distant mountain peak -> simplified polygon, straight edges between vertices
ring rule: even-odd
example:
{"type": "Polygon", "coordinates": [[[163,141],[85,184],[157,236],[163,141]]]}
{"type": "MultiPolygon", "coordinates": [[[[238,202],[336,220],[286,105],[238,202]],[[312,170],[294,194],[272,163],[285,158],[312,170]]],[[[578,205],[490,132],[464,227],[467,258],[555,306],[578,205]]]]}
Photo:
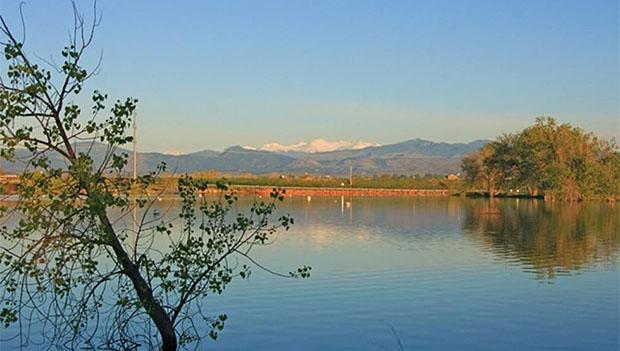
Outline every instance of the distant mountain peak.
{"type": "Polygon", "coordinates": [[[256,149],[249,148],[244,146],[237,145],[233,145],[225,149],[222,153],[233,152],[253,151],[256,151],[256,149]]]}
{"type": "Polygon", "coordinates": [[[265,144],[258,149],[263,151],[267,151],[281,153],[314,153],[335,151],[344,150],[357,150],[373,146],[379,146],[379,144],[365,141],[346,141],[342,140],[336,141],[330,141],[318,138],[307,142],[303,141],[288,145],[284,145],[276,142],[265,144]]]}
{"type": "Polygon", "coordinates": [[[161,153],[165,155],[175,156],[179,156],[184,154],[183,152],[175,150],[166,150],[161,153]]]}

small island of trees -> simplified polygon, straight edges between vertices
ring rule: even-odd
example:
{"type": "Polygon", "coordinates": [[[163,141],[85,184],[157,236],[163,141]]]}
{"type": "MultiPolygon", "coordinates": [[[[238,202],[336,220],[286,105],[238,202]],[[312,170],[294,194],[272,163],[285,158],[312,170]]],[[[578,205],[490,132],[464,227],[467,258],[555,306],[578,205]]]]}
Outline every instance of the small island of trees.
{"type": "Polygon", "coordinates": [[[517,194],[533,197],[542,197],[549,200],[558,199],[571,201],[589,199],[605,199],[615,202],[620,192],[620,152],[615,140],[603,140],[590,133],[569,124],[560,124],[550,117],[538,117],[535,124],[518,133],[504,135],[463,159],[462,167],[466,175],[466,184],[469,189],[480,190],[489,196],[517,194]]]}

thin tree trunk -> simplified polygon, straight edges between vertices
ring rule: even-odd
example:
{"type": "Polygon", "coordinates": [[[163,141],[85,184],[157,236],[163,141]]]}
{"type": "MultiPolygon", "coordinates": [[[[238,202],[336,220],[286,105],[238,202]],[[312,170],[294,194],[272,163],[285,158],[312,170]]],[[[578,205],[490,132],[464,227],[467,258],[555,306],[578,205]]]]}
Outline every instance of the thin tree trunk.
{"type": "MultiPolygon", "coordinates": [[[[105,232],[109,237],[111,246],[115,254],[118,261],[122,267],[124,273],[132,282],[134,288],[143,307],[155,325],[159,332],[162,342],[162,351],[177,351],[178,343],[173,322],[168,315],[165,310],[153,295],[153,293],[149,285],[140,273],[138,266],[132,262],[129,256],[122,246],[108,217],[105,209],[98,210],[98,217],[104,228],[105,232]]],[[[70,143],[67,143],[69,158],[72,163],[75,162],[75,153],[70,143]]],[[[90,194],[89,189],[85,190],[90,194]]],[[[62,129],[62,124],[59,128],[62,129]]]]}
{"type": "Polygon", "coordinates": [[[137,265],[132,262],[117,237],[113,227],[105,213],[100,213],[99,218],[106,232],[110,237],[112,247],[119,262],[123,268],[124,273],[129,277],[140,300],[144,308],[158,330],[162,340],[162,351],[176,351],[178,344],[174,326],[170,318],[164,309],[154,296],[152,291],[149,286],[140,273],[137,265]]]}

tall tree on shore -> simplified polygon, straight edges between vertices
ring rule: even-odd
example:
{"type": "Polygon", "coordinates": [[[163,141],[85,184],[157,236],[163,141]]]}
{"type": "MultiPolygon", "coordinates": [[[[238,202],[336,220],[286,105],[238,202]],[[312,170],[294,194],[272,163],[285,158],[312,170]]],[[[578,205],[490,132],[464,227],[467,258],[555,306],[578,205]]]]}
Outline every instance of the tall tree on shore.
{"type": "MultiPolygon", "coordinates": [[[[7,70],[0,80],[0,157],[14,162],[16,149],[27,149],[30,155],[18,189],[19,201],[1,209],[4,224],[0,228],[0,322],[8,326],[20,321],[17,334],[22,346],[37,340],[52,348],[67,349],[89,348],[132,349],[140,347],[170,351],[196,342],[206,335],[215,338],[224,325],[225,315],[212,316],[203,307],[205,296],[222,293],[233,278],[248,278],[252,266],[263,267],[249,255],[254,247],[271,243],[277,230],[289,228],[293,221],[287,214],[275,217],[276,203],[284,199],[282,191],[274,190],[269,200],[254,203],[247,214],[236,210],[237,195],[223,184],[216,184],[222,195],[214,200],[198,195],[208,187],[205,181],[182,176],[177,186],[181,199],[180,217],[162,218],[153,211],[154,199],[146,191],[166,165],[135,179],[126,176],[127,155],[119,152],[119,147],[132,141],[128,131],[137,100],[130,98],[116,101],[108,108],[107,95],[96,90],[92,95],[92,106],[86,114],[74,101],[96,69],[88,71],[81,62],[92,42],[99,18],[95,5],[92,22],[88,25],[73,3],[75,23],[69,44],[61,50],[62,65],[34,61],[1,16],[0,27],[7,70]],[[94,160],[90,153],[96,142],[106,146],[104,160],[94,160]],[[50,161],[51,155],[63,158],[67,167],[53,167],[50,161]],[[32,336],[29,323],[39,323],[41,335],[32,336]],[[133,211],[139,213],[133,225],[123,226],[133,211]]],[[[291,277],[308,277],[310,268],[304,266],[284,276],[291,277]]]]}
{"type": "Polygon", "coordinates": [[[494,163],[492,158],[495,154],[494,145],[490,144],[489,143],[476,152],[469,155],[462,160],[462,170],[467,174],[466,182],[473,187],[479,187],[485,190],[491,197],[495,194],[501,174],[494,166],[494,163]]]}

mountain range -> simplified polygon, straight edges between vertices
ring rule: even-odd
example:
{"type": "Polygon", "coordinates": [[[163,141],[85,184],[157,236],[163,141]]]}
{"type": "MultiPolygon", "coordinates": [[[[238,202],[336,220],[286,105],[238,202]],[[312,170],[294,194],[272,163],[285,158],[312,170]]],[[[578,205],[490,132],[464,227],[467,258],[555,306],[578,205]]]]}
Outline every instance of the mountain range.
{"type": "MultiPolygon", "coordinates": [[[[317,152],[303,147],[289,148],[256,149],[234,145],[221,152],[208,150],[185,154],[175,155],[153,152],[141,152],[137,154],[138,172],[143,173],[155,169],[160,162],[166,162],[168,171],[178,173],[211,170],[229,173],[271,174],[276,173],[299,174],[307,173],[314,174],[345,175],[352,166],[354,174],[363,175],[394,174],[412,175],[417,174],[446,174],[460,172],[460,162],[463,157],[486,144],[489,140],[478,140],[468,143],[454,143],[436,142],[420,139],[414,139],[387,145],[372,145],[359,148],[360,142],[337,146],[335,151],[317,152]]],[[[105,146],[100,144],[76,144],[78,151],[84,152],[89,149],[95,163],[100,162],[105,153],[105,146]]],[[[18,162],[10,163],[3,161],[0,165],[2,171],[6,173],[20,173],[25,166],[18,162]]],[[[49,156],[53,165],[63,166],[62,160],[49,156]]],[[[26,150],[17,150],[17,158],[27,157],[26,150]]],[[[125,153],[132,154],[127,150],[118,150],[125,153]]]]}

